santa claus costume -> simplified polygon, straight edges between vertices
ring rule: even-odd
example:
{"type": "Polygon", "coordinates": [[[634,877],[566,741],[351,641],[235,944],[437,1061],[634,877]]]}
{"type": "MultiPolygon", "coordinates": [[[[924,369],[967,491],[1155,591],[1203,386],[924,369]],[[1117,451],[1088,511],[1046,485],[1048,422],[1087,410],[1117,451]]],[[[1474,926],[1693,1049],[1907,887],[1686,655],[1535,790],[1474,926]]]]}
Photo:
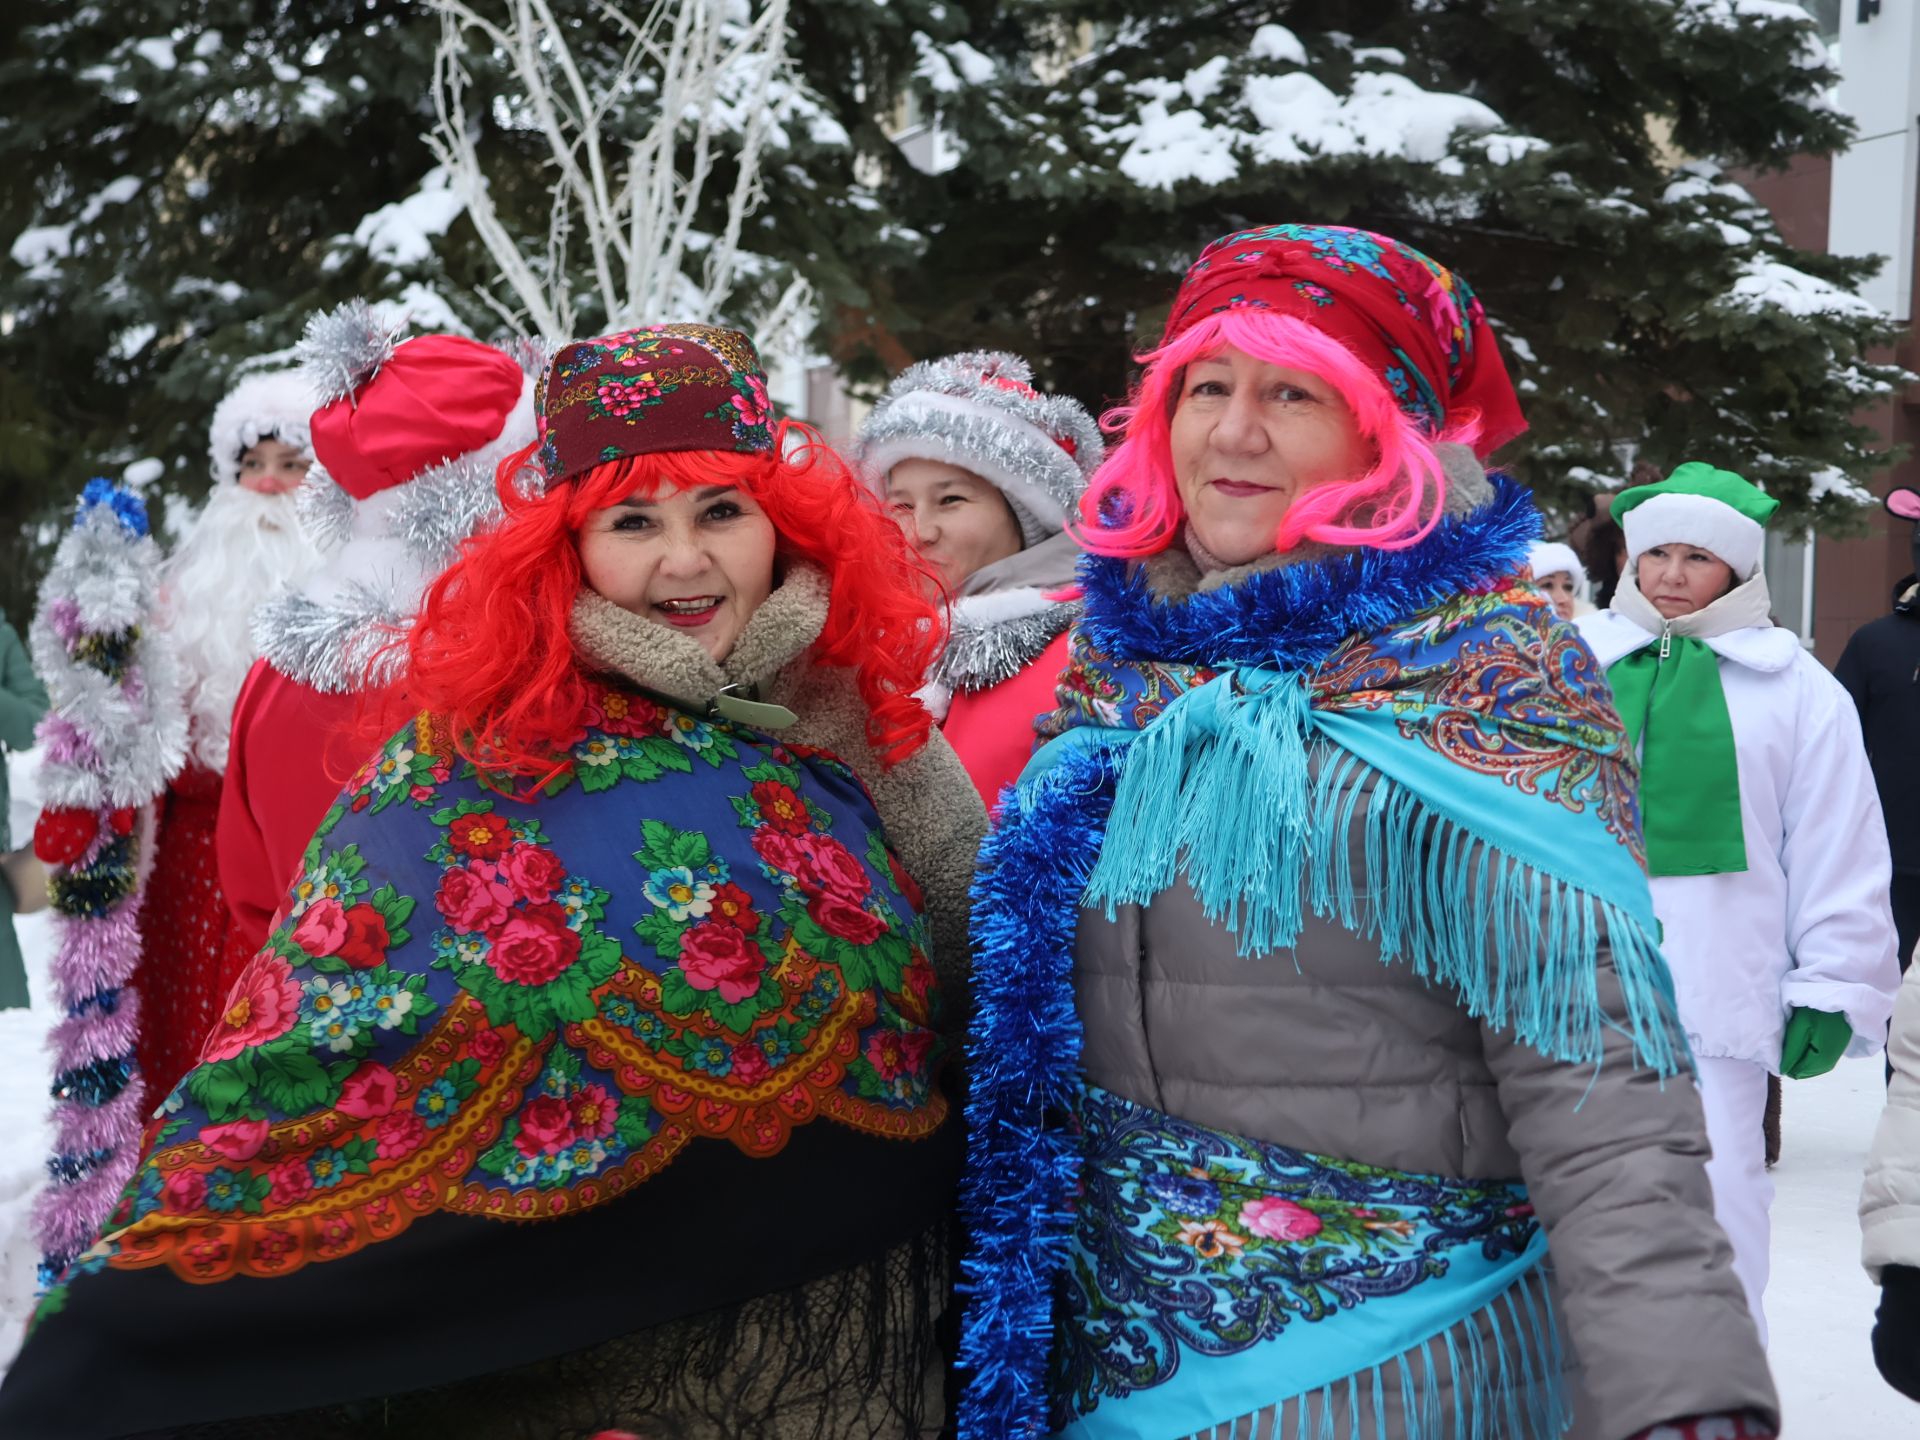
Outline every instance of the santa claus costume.
{"type": "Polygon", "coordinates": [[[314,577],[259,609],[253,631],[261,657],[246,678],[234,710],[227,782],[221,801],[217,841],[220,874],[238,938],[250,954],[264,942],[311,835],[368,748],[362,732],[405,657],[400,645],[427,585],[453,557],[461,541],[500,514],[493,473],[501,459],[534,440],[533,391],[542,358],[532,347],[519,357],[463,337],[441,334],[402,339],[368,304],[356,300],[311,320],[300,348],[303,373],[316,390],[320,407],[310,418],[314,463],[299,496],[301,524],[323,559],[314,577]]]}
{"type": "Polygon", "coordinates": [[[246,375],[215,409],[210,436],[211,494],[163,570],[155,625],[175,654],[182,674],[190,737],[185,764],[156,802],[154,860],[167,882],[147,887],[140,962],[132,980],[143,998],[136,1053],[151,1097],[162,1098],[191,1065],[247,952],[235,943],[215,856],[215,837],[234,700],[257,653],[250,630],[253,609],[285,585],[306,579],[318,558],[299,530],[293,490],[311,457],[307,423],[316,400],[302,375],[289,370],[246,375]]]}

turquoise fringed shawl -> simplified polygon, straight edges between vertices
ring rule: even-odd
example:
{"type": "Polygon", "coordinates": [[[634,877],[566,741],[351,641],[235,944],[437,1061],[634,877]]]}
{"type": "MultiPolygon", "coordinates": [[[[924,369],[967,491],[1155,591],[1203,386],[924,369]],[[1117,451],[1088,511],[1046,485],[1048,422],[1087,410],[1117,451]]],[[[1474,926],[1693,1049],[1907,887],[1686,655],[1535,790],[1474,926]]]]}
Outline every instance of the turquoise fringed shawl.
{"type": "Polygon", "coordinates": [[[1631,752],[1595,658],[1519,574],[1539,520],[1523,490],[1498,479],[1492,502],[1403,552],[1366,551],[1269,570],[1218,590],[1170,600],[1154,595],[1140,566],[1091,557],[1081,567],[1087,605],[1041,752],[1003,802],[975,890],[976,1018],[971,1046],[970,1169],[962,1201],[974,1234],[961,1362],[973,1373],[960,1415],[963,1438],[985,1440],[1041,1433],[1052,1274],[1064,1258],[1079,1156],[1060,1124],[1078,1082],[1079,1031],[1071,993],[1075,918],[1081,906],[1145,903],[1184,876],[1246,955],[1292,944],[1310,910],[1379,941],[1381,957],[1456,990],[1468,1012],[1559,1061],[1597,1065],[1612,1027],[1599,995],[1600,945],[1609,946],[1638,1060],[1666,1076],[1690,1067],[1644,874],[1631,752]],[[1364,826],[1364,873],[1355,875],[1347,835],[1364,826]]]}

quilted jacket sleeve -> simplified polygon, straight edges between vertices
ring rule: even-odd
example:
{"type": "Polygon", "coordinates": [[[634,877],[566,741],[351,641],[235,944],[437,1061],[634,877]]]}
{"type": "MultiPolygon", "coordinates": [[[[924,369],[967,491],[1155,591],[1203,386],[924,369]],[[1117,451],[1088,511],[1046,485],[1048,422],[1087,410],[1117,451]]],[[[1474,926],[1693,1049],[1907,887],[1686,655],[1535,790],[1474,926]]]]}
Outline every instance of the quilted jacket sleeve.
{"type": "MultiPolygon", "coordinates": [[[[1714,1216],[1705,1163],[1710,1151],[1697,1089],[1688,1076],[1663,1079],[1635,1061],[1630,1038],[1610,1029],[1600,1069],[1550,1060],[1505,1032],[1483,1026],[1483,1044],[1530,1195],[1545,1228],[1566,1330],[1594,1423],[1579,1433],[1614,1440],[1684,1417],[1751,1411],[1777,1427],[1779,1410],[1767,1362],[1732,1263],[1731,1249],[1714,1216]]],[[[1603,947],[1598,977],[1601,1002],[1612,1021],[1625,1024],[1622,987],[1603,947]]]]}
{"type": "Polygon", "coordinates": [[[1888,1053],[1893,1072],[1887,1099],[1868,1158],[1860,1206],[1864,1265],[1876,1283],[1889,1263],[1920,1267],[1920,964],[1909,968],[1895,1004],[1888,1053]]]}

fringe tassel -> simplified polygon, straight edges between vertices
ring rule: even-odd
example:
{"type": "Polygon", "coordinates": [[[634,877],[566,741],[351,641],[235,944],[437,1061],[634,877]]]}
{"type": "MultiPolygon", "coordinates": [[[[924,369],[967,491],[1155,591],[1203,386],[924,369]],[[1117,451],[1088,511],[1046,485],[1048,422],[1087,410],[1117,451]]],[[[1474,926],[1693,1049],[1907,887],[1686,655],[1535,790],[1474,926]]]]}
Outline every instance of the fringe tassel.
{"type": "Polygon", "coordinates": [[[1565,1362],[1546,1278],[1538,1269],[1519,1280],[1484,1309],[1400,1355],[1280,1403],[1200,1431],[1181,1440],[1455,1440],[1558,1440],[1573,1419],[1563,1384],[1565,1362]],[[1444,1357],[1436,1367],[1435,1349],[1444,1357]]]}
{"type": "Polygon", "coordinates": [[[1084,896],[1113,919],[1122,904],[1145,904],[1185,874],[1210,920],[1232,931],[1243,958],[1295,945],[1304,926],[1303,895],[1313,914],[1379,941],[1382,962],[1406,959],[1418,976],[1458,991],[1469,1013],[1559,1061],[1599,1065],[1608,1029],[1622,1028],[1605,1013],[1595,968],[1603,938],[1610,943],[1638,1059],[1666,1077],[1692,1065],[1658,941],[1617,906],[1519,860],[1427,805],[1420,796],[1324,739],[1310,739],[1307,688],[1298,675],[1240,670],[1182,694],[1125,749],[1108,829],[1084,896]],[[1364,877],[1354,876],[1349,839],[1367,783],[1373,788],[1363,817],[1364,877]]]}

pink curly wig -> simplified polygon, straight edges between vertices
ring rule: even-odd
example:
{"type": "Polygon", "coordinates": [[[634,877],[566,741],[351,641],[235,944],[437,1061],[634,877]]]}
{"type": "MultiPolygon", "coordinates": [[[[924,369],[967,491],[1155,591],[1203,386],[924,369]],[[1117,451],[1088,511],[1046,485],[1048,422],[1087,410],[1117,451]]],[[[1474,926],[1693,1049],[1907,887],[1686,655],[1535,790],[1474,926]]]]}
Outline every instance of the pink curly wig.
{"type": "Polygon", "coordinates": [[[1125,437],[1095,474],[1082,500],[1074,538],[1092,553],[1129,559],[1157,553],[1172,543],[1185,516],[1171,457],[1171,424],[1186,367],[1232,347],[1266,362],[1318,376],[1337,388],[1377,457],[1372,469],[1353,479],[1320,485],[1294,498],[1275,536],[1275,550],[1286,551],[1308,540],[1330,545],[1404,550],[1429,535],[1444,508],[1447,482],[1435,446],[1443,440],[1471,444],[1477,430],[1477,415],[1451,417],[1446,434],[1436,437],[1397,404],[1382,379],[1341,342],[1301,319],[1239,306],[1207,316],[1137,360],[1146,367],[1129,405],[1107,412],[1102,428],[1125,437]]]}

